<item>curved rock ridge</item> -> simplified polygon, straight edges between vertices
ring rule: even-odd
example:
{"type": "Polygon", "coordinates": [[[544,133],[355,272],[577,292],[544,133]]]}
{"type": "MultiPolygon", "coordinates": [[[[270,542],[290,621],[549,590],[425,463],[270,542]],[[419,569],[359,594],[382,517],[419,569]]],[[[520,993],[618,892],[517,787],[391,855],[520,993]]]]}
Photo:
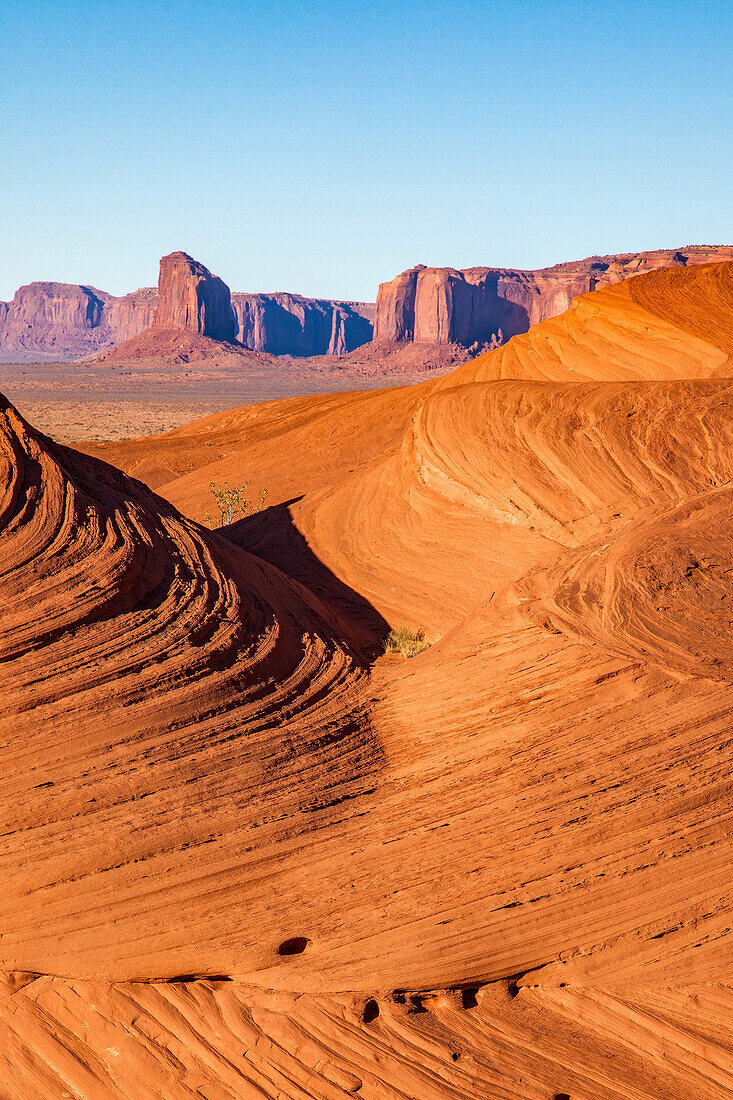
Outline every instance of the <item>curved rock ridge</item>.
{"type": "Polygon", "coordinates": [[[724,376],[730,330],[730,264],[651,274],[586,296],[565,313],[435,382],[388,391],[326,395],[227,411],[154,439],[89,448],[155,483],[169,504],[109,467],[53,446],[8,409],[0,561],[17,621],[0,634],[2,833],[0,840],[0,967],[9,974],[0,1005],[16,1058],[31,1067],[37,1093],[63,1076],[81,1096],[137,1094],[291,1097],[388,1096],[681,1100],[693,1093],[720,1100],[731,1092],[731,772],[733,381],[724,376]],[[216,483],[268,485],[270,507],[215,536],[197,526],[216,483]],[[402,622],[424,631],[432,645],[417,657],[377,659],[368,678],[344,639],[363,650],[402,622]],[[513,343],[517,362],[533,377],[502,377],[513,343]]]}
{"type": "MultiPolygon", "coordinates": [[[[351,871],[337,894],[338,925],[314,897],[298,902],[310,948],[283,967],[258,971],[258,983],[304,989],[430,988],[505,977],[539,967],[561,966],[566,974],[661,976],[678,980],[721,976],[732,903],[725,876],[730,844],[725,823],[728,702],[724,691],[729,623],[725,491],[731,479],[733,382],[715,377],[725,353],[708,338],[727,315],[729,265],[678,272],[686,299],[716,284],[700,334],[677,327],[636,301],[646,278],[589,295],[567,313],[435,382],[401,390],[300,399],[228,412],[147,441],[100,448],[98,452],[154,479],[165,469],[163,493],[189,514],[201,516],[210,481],[267,483],[274,506],[229,532],[238,542],[310,587],[347,624],[378,637],[379,622],[424,629],[435,645],[412,662],[378,665],[368,720],[382,755],[374,792],[352,801],[340,827],[351,871]],[[582,378],[589,356],[629,382],[475,381],[524,341],[553,351],[553,363],[526,359],[540,380],[557,368],[582,378]],[[660,597],[622,599],[650,588],[652,575],[660,577],[660,597]],[[662,570],[667,555],[693,571],[662,570]],[[718,548],[704,544],[705,524],[718,548]]],[[[309,870],[329,867],[315,838],[308,838],[309,870]]],[[[694,328],[694,310],[681,310],[694,328]]]]}
{"type": "MultiPolygon", "coordinates": [[[[379,758],[366,726],[356,722],[361,668],[338,642],[312,597],[272,569],[177,514],[173,508],[112,468],[39,437],[4,400],[0,420],[0,572],[7,609],[0,627],[0,681],[4,702],[1,729],[3,836],[0,853],[3,881],[15,883],[3,896],[0,969],[17,953],[23,969],[146,976],[148,965],[187,970],[194,961],[180,934],[183,912],[195,913],[213,884],[214,850],[228,831],[224,820],[244,814],[252,838],[279,831],[286,812],[312,814],[321,802],[361,786],[379,758]],[[159,927],[143,901],[161,875],[169,881],[178,916],[159,927]],[[167,962],[142,962],[150,946],[172,934],[178,945],[167,962]],[[306,771],[296,803],[277,788],[292,768],[306,771]],[[44,918],[35,935],[29,935],[27,916],[31,911],[44,918]],[[197,863],[199,886],[191,893],[186,884],[197,863]],[[124,959],[126,938],[135,961],[124,959]],[[182,948],[187,965],[172,961],[182,948]]],[[[221,872],[223,885],[256,847],[241,838],[223,840],[221,872]]],[[[239,928],[237,913],[249,890],[211,916],[213,939],[239,928]]],[[[240,962],[276,956],[278,920],[271,920],[273,943],[264,954],[254,937],[233,952],[240,962]]]]}
{"type": "Polygon", "coordinates": [[[564,312],[576,296],[654,269],[733,260],[733,246],[688,246],[680,249],[607,256],[596,256],[535,271],[477,267],[463,270],[417,266],[380,285],[374,314],[374,338],[376,342],[411,341],[428,344],[495,345],[529,329],[532,325],[564,312]]]}
{"type": "Polygon", "coordinates": [[[516,336],[504,346],[474,358],[437,384],[446,387],[466,382],[505,379],[542,379],[555,382],[594,380],[605,382],[679,378],[684,379],[723,377],[731,372],[733,297],[733,263],[702,265],[688,269],[653,272],[577,298],[566,313],[533,327],[529,332],[516,336]]]}

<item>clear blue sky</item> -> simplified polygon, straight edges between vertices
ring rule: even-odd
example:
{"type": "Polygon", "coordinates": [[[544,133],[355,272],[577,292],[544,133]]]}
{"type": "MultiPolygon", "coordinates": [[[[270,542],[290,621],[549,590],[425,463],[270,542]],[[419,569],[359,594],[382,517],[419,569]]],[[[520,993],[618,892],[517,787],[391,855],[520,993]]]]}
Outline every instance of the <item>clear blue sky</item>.
{"type": "Polygon", "coordinates": [[[158,257],[177,248],[189,251],[238,290],[289,290],[317,296],[373,299],[379,282],[414,264],[538,267],[591,254],[700,243],[733,243],[733,0],[609,0],[594,2],[519,0],[239,0],[0,0],[0,298],[9,298],[18,285],[38,278],[87,283],[117,293],[156,283],[158,257]]]}

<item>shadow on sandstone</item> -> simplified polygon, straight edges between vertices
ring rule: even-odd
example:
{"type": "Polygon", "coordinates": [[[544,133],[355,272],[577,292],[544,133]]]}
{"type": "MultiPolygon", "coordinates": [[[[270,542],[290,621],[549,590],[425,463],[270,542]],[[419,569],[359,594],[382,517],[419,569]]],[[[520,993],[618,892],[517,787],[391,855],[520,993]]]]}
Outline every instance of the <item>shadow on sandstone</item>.
{"type": "Polygon", "coordinates": [[[373,660],[382,650],[382,644],[391,627],[378,611],[363,597],[345,584],[314,554],[307,541],[294,524],[289,508],[303,498],[297,497],[240,520],[222,529],[220,533],[242,548],[275,566],[288,576],[298,581],[324,604],[342,639],[364,659],[373,660]]]}

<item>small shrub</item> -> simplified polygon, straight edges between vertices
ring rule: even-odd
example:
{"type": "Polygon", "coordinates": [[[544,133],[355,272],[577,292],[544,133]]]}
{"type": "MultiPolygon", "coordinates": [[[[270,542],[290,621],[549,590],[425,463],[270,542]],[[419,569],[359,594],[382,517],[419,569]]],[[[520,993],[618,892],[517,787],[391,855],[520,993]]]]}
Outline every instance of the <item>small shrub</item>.
{"type": "MultiPolygon", "coordinates": [[[[223,486],[218,486],[212,481],[210,487],[220,517],[219,528],[232,523],[239,517],[245,517],[264,509],[268,489],[261,490],[260,500],[251,500],[245,497],[245,492],[248,482],[229,488],[228,482],[224,482],[223,486]]],[[[206,511],[205,516],[206,522],[209,527],[215,526],[210,513],[206,511]]]]}
{"type": "Polygon", "coordinates": [[[420,630],[414,632],[404,625],[395,629],[391,630],[384,643],[384,654],[396,653],[405,658],[410,658],[429,648],[431,644],[425,637],[424,631],[420,630]]]}

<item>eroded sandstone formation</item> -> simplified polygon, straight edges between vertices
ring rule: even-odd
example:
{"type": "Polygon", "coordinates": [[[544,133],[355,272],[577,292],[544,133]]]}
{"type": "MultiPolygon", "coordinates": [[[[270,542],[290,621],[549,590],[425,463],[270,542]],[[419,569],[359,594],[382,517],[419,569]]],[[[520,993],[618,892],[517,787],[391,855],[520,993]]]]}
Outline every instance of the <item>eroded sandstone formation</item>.
{"type": "Polygon", "coordinates": [[[112,343],[119,343],[135,337],[142,331],[152,325],[158,305],[158,295],[155,288],[143,288],[121,297],[112,299],[108,309],[108,322],[112,332],[112,343]]]}
{"type": "Polygon", "coordinates": [[[412,1097],[431,1100],[729,1100],[733,1092],[730,862],[730,690],[733,679],[731,533],[733,488],[733,264],[662,270],[577,298],[567,313],[427,384],[365,393],[343,392],[228,410],[162,436],[89,447],[104,463],[55,445],[0,400],[0,559],[8,611],[0,623],[0,786],[4,785],[0,912],[0,1095],[28,1100],[189,1100],[193,1094],[230,1100],[337,1100],[412,1097]],[[268,507],[218,535],[193,522],[211,509],[211,485],[268,486],[268,507]],[[374,657],[388,628],[404,623],[434,643],[416,658],[374,657]]]}
{"type": "Polygon", "coordinates": [[[654,269],[733,260],[733,246],[689,246],[679,249],[589,258],[535,271],[493,268],[452,269],[417,266],[380,285],[376,304],[314,299],[288,293],[230,293],[224,283],[184,252],[175,252],[161,260],[165,303],[160,306],[156,288],[143,288],[120,298],[87,286],[41,282],[20,287],[11,303],[0,302],[0,360],[77,359],[131,340],[152,326],[241,342],[248,349],[283,356],[343,355],[374,340],[377,349],[394,343],[472,348],[494,346],[567,309],[576,296],[654,269]]]}
{"type": "Polygon", "coordinates": [[[232,294],[232,306],[237,320],[237,339],[248,349],[279,355],[311,356],[320,355],[342,355],[371,341],[374,309],[373,304],[316,299],[312,299],[289,293],[257,294],[232,294]]]}
{"type": "Polygon", "coordinates": [[[576,296],[621,281],[632,276],[660,268],[686,266],[714,261],[733,260],[733,246],[689,246],[681,249],[588,258],[535,271],[492,268],[472,268],[463,270],[417,266],[380,285],[375,309],[374,342],[413,342],[428,344],[461,344],[466,346],[502,343],[512,336],[527,331],[531,325],[564,312],[576,296]]]}
{"type": "Polygon", "coordinates": [[[20,287],[11,302],[0,302],[0,355],[4,361],[31,361],[35,359],[65,359],[82,357],[107,348],[117,342],[134,336],[152,323],[157,305],[157,291],[152,288],[143,288],[121,297],[86,286],[49,282],[36,282],[20,287]]]}
{"type": "Polygon", "coordinates": [[[215,276],[203,265],[184,252],[176,251],[162,258],[160,262],[158,289],[158,305],[153,321],[153,327],[161,329],[178,329],[203,335],[217,340],[232,341],[236,335],[229,287],[219,278],[215,276]]]}
{"type": "Polygon", "coordinates": [[[271,354],[297,356],[342,355],[371,341],[374,304],[315,299],[287,293],[255,294],[231,294],[225,284],[181,251],[162,258],[160,278],[165,300],[161,306],[157,288],[143,288],[120,297],[85,286],[45,282],[32,283],[19,289],[11,302],[0,302],[0,359],[5,361],[60,360],[81,358],[133,339],[155,324],[156,329],[182,330],[219,339],[240,341],[246,348],[271,354]]]}
{"type": "Polygon", "coordinates": [[[22,358],[24,352],[52,353],[69,347],[93,350],[110,339],[109,327],[106,321],[106,312],[112,296],[92,288],[69,284],[50,282],[35,282],[19,287],[10,303],[0,303],[0,351],[18,352],[22,358]]]}

